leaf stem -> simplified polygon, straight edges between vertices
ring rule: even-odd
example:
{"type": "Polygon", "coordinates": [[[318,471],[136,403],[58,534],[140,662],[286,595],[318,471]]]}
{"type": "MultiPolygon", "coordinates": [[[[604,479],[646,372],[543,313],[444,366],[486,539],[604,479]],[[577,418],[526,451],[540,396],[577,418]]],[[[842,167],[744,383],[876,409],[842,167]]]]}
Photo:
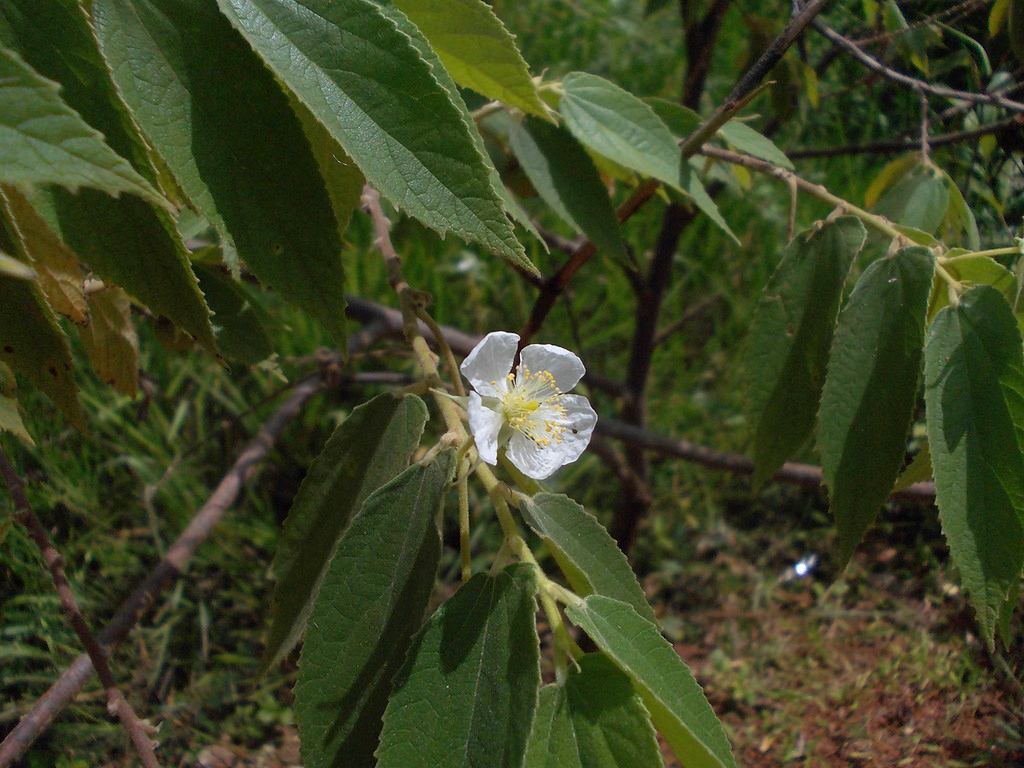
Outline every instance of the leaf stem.
{"type": "Polygon", "coordinates": [[[942,257],[939,261],[944,264],[957,262],[963,260],[981,257],[990,257],[1016,255],[1021,255],[1021,250],[1017,247],[1005,247],[978,251],[974,251],[953,256],[942,257]]]}

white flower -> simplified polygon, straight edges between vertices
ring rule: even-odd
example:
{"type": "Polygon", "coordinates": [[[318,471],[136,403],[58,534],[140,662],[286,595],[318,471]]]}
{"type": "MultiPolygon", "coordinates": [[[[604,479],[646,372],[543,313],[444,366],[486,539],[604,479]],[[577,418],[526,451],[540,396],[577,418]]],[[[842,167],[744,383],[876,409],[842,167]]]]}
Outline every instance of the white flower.
{"type": "Polygon", "coordinates": [[[467,407],[469,423],[481,460],[492,465],[497,464],[498,447],[506,445],[506,455],[518,469],[531,478],[545,479],[561,467],[576,460],[588,445],[598,417],[584,396],[565,394],[580,381],[585,372],[584,364],[576,355],[560,347],[543,344],[528,345],[522,351],[516,373],[511,372],[520,337],[513,333],[495,332],[487,335],[466,358],[460,369],[476,391],[470,393],[467,407]]]}

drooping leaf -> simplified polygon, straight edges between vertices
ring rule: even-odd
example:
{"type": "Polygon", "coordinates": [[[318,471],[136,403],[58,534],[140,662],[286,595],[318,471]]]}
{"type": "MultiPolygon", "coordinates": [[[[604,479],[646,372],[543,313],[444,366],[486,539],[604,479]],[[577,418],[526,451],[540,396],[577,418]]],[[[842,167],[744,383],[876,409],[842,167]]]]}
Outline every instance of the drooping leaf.
{"type": "Polygon", "coordinates": [[[18,409],[18,404],[16,399],[4,395],[0,395],[0,430],[7,431],[26,441],[33,446],[34,442],[25,427],[18,409]]]}
{"type": "Polygon", "coordinates": [[[959,303],[941,310],[930,328],[925,354],[925,394],[928,434],[936,485],[936,498],[944,535],[977,614],[984,639],[991,647],[998,617],[1013,591],[1019,586],[1024,558],[1024,459],[1021,448],[1024,425],[1024,357],[1020,332],[1006,299],[991,286],[977,286],[964,293],[959,303]]]}
{"type": "Polygon", "coordinates": [[[933,476],[930,447],[926,439],[918,452],[914,456],[910,463],[900,474],[892,489],[893,493],[903,490],[916,483],[928,480],[933,476]]]}
{"type": "Polygon", "coordinates": [[[586,654],[568,672],[564,685],[549,685],[542,689],[523,768],[660,768],[664,765],[650,718],[639,696],[632,688],[629,677],[603,654],[586,654]]]}
{"type": "Polygon", "coordinates": [[[787,248],[782,260],[762,294],[753,318],[744,361],[749,422],[754,434],[754,488],[759,488],[806,440],[812,431],[843,286],[853,260],[867,237],[863,224],[855,217],[840,217],[798,235],[787,248]]]}
{"type": "Polygon", "coordinates": [[[587,153],[566,130],[535,118],[528,118],[512,128],[509,137],[511,147],[522,168],[538,193],[559,217],[586,236],[601,251],[624,262],[627,257],[615,210],[595,166],[587,153]]]}
{"type": "Polygon", "coordinates": [[[0,275],[0,361],[16,372],[23,374],[32,385],[49,396],[74,425],[85,430],[85,421],[77,396],[77,387],[72,372],[72,361],[67,341],[35,282],[0,275]]]}
{"type": "MultiPolygon", "coordinates": [[[[1017,284],[1012,272],[989,256],[971,255],[961,249],[950,249],[946,254],[949,259],[943,263],[943,268],[956,280],[967,288],[977,285],[990,285],[1009,299],[1015,299],[1017,284]]],[[[949,295],[948,284],[944,281],[935,281],[931,293],[928,310],[929,321],[933,319],[941,310],[949,305],[949,295]]]]}
{"type": "Polygon", "coordinates": [[[74,190],[87,186],[115,196],[125,192],[138,195],[158,205],[168,205],[150,183],[136,172],[129,162],[117,154],[105,141],[104,137],[61,99],[58,84],[42,76],[8,48],[0,46],[0,182],[21,186],[53,183],[74,190]]]}
{"type": "Polygon", "coordinates": [[[522,507],[524,518],[537,535],[547,543],[560,567],[575,591],[581,595],[598,594],[617,599],[630,605],[642,616],[652,622],[656,622],[655,615],[625,556],[603,526],[579,504],[567,496],[540,492],[522,507]]]}
{"type": "Polygon", "coordinates": [[[723,728],[689,669],[672,647],[660,634],[656,626],[642,617],[629,605],[601,595],[590,595],[578,603],[567,607],[567,615],[591,637],[597,645],[629,676],[659,731],[682,763],[689,768],[735,768],[736,764],[723,728]]]}
{"type": "Polygon", "coordinates": [[[122,290],[116,287],[108,286],[88,296],[90,316],[90,323],[80,331],[80,337],[90,361],[102,381],[123,394],[134,397],[138,389],[139,371],[138,337],[132,321],[130,300],[122,290]]]}
{"type": "Polygon", "coordinates": [[[479,0],[393,0],[394,4],[405,13],[422,32],[454,80],[463,87],[472,89],[483,95],[547,119],[547,110],[541,101],[527,67],[510,34],[488,4],[479,0]]]}
{"type": "MultiPolygon", "coordinates": [[[[74,194],[53,185],[35,188],[27,198],[61,240],[100,277],[119,286],[156,313],[167,316],[215,353],[215,345],[208,311],[188,263],[188,256],[168,214],[135,195],[115,199],[87,187],[74,194]]],[[[132,163],[141,175],[152,180],[145,149],[113,87],[84,12],[75,0],[54,0],[42,4],[31,0],[11,0],[0,4],[0,40],[17,51],[39,73],[61,84],[64,101],[105,137],[111,148],[132,163]]]]}
{"type": "Polygon", "coordinates": [[[428,466],[414,465],[372,493],[353,518],[328,566],[314,604],[302,652],[299,677],[296,686],[296,719],[300,729],[303,763],[310,768],[371,768],[393,678],[403,662],[413,634],[420,628],[433,586],[441,549],[436,517],[454,465],[454,453],[446,450],[428,466]]]}
{"type": "Polygon", "coordinates": [[[218,347],[226,358],[247,365],[254,365],[270,357],[275,351],[268,327],[268,319],[250,290],[213,266],[197,263],[192,266],[198,278],[200,287],[214,315],[218,347]]]}
{"type": "Polygon", "coordinates": [[[916,245],[871,263],[858,280],[841,315],[831,349],[819,415],[818,444],[832,512],[838,523],[841,564],[845,564],[890,492],[903,461],[907,436],[916,403],[924,339],[925,319],[935,260],[930,250],[916,245]]]}
{"type": "Polygon", "coordinates": [[[412,646],[406,666],[399,675],[385,714],[378,755],[380,768],[500,768],[521,765],[537,701],[540,678],[538,641],[535,620],[535,574],[532,566],[519,563],[492,575],[476,574],[434,613],[412,646]]]}
{"type": "Polygon", "coordinates": [[[282,533],[281,543],[273,564],[276,580],[272,604],[272,624],[261,666],[265,670],[279,661],[294,645],[301,635],[324,573],[349,521],[369,494],[393,478],[406,467],[418,443],[428,415],[423,401],[414,396],[396,398],[389,394],[383,394],[355,409],[336,430],[312,465],[297,494],[282,533]]]}
{"type": "Polygon", "coordinates": [[[950,200],[950,192],[941,172],[931,166],[915,165],[883,193],[874,207],[875,211],[893,221],[934,235],[946,217],[950,200]]]}
{"type": "Polygon", "coordinates": [[[92,14],[100,45],[120,92],[136,120],[173,175],[184,194],[258,278],[323,323],[338,346],[344,348],[344,277],[340,257],[341,246],[329,199],[301,127],[273,76],[218,10],[215,0],[94,0],[92,14]]]}
{"type": "Polygon", "coordinates": [[[397,30],[376,3],[366,0],[218,0],[220,7],[268,65],[281,78],[361,168],[367,179],[395,204],[443,235],[450,230],[517,263],[529,264],[494,191],[483,158],[450,96],[441,86],[408,37],[397,30]]]}
{"type": "Polygon", "coordinates": [[[13,238],[26,262],[32,264],[37,274],[41,290],[51,308],[76,323],[82,324],[88,321],[88,308],[84,292],[84,276],[76,255],[61,241],[34,209],[19,189],[10,186],[0,187],[0,201],[13,232],[13,238]]]}
{"type": "Polygon", "coordinates": [[[769,139],[743,122],[736,120],[729,120],[719,129],[718,134],[737,150],[788,169],[795,168],[792,163],[782,150],[769,139]]]}

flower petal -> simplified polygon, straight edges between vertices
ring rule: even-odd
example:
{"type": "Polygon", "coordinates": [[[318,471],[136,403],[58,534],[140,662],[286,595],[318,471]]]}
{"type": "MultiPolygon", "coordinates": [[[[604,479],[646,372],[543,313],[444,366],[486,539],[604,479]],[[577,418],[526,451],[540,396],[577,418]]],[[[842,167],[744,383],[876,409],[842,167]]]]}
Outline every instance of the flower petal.
{"type": "Polygon", "coordinates": [[[468,421],[481,460],[490,465],[496,465],[499,433],[503,424],[503,418],[501,413],[485,406],[479,394],[470,391],[467,409],[468,421]]]}
{"type": "Polygon", "coordinates": [[[547,371],[551,373],[560,392],[568,392],[576,386],[585,373],[585,368],[580,358],[568,350],[554,345],[542,344],[534,344],[523,348],[521,355],[521,365],[525,366],[530,372],[547,371]]]}
{"type": "Polygon", "coordinates": [[[565,416],[556,422],[566,429],[561,434],[562,441],[558,447],[562,455],[562,465],[568,464],[577,460],[587,447],[591,439],[598,417],[586,397],[578,395],[564,395],[560,402],[566,412],[565,416]]]}
{"type": "Polygon", "coordinates": [[[486,335],[467,356],[461,366],[461,372],[469,381],[475,390],[486,396],[499,396],[505,390],[492,383],[502,384],[511,370],[520,338],[517,334],[505,332],[493,332],[486,335]]]}
{"type": "Polygon", "coordinates": [[[562,445],[558,444],[551,444],[545,447],[540,446],[521,432],[515,431],[510,438],[506,455],[513,464],[528,477],[539,480],[546,479],[564,464],[562,445]]]}

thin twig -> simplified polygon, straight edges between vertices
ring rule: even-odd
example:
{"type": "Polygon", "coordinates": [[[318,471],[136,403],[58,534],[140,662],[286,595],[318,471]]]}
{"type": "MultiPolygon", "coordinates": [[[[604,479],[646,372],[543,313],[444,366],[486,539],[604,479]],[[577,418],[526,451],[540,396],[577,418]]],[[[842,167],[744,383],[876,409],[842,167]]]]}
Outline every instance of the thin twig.
{"type": "MultiPolygon", "coordinates": [[[[121,605],[110,622],[97,636],[100,646],[109,651],[123,640],[164,590],[182,574],[189,560],[235,501],[244,485],[249,481],[286,426],[295,418],[309,400],[324,387],[320,374],[314,374],[299,382],[286,400],[262,426],[259,432],[240,454],[219,484],[157,565],[121,605]]],[[[0,768],[6,768],[19,759],[91,678],[94,668],[88,654],[79,656],[51,686],[0,744],[0,768]]],[[[348,349],[350,355],[368,346],[390,330],[388,322],[382,319],[371,323],[349,338],[348,349]]]]}
{"type": "MultiPolygon", "coordinates": [[[[740,79],[727,97],[696,131],[680,143],[683,159],[696,154],[707,139],[714,135],[720,127],[732,117],[771,69],[775,66],[795,40],[823,9],[830,0],[814,0],[798,12],[758,59],[740,79]]],[[[520,333],[522,346],[526,344],[537,332],[556,303],[558,296],[582,266],[594,256],[597,250],[594,244],[588,240],[575,250],[558,272],[544,282],[526,324],[520,333]]],[[[658,181],[650,179],[640,185],[616,210],[620,223],[625,222],[653,197],[660,185],[658,181]]]]}
{"type": "Polygon", "coordinates": [[[898,71],[886,65],[863,50],[855,43],[816,19],[811,25],[817,32],[849,54],[863,66],[889,80],[924,94],[968,102],[989,104],[1016,112],[1024,112],[1024,103],[1010,99],[997,93],[988,93],[965,91],[933,84],[898,71]]]}
{"type": "MultiPolygon", "coordinates": [[[[857,144],[818,148],[799,148],[786,151],[787,156],[792,159],[831,157],[864,154],[884,154],[915,150],[920,147],[920,140],[890,140],[864,144],[857,144]]],[[[998,134],[1024,133],[1024,120],[1019,117],[1012,117],[973,129],[929,136],[929,145],[932,149],[972,141],[987,135],[998,134]]]]}
{"type": "MultiPolygon", "coordinates": [[[[709,447],[660,435],[614,419],[602,418],[598,423],[595,432],[600,435],[619,440],[638,448],[677,458],[713,469],[748,475],[753,473],[754,465],[751,459],[742,455],[717,451],[709,447]]],[[[823,475],[820,467],[788,461],[773,477],[774,481],[815,488],[822,484],[823,475]]],[[[891,495],[891,498],[926,504],[934,503],[935,489],[933,481],[916,483],[891,495]]]]}
{"type": "Polygon", "coordinates": [[[153,750],[154,742],[149,738],[156,730],[153,726],[140,720],[119,689],[109,664],[107,653],[94,636],[79,608],[64,569],[64,560],[28,501],[23,481],[4,452],[0,449],[0,470],[14,503],[14,519],[24,527],[39,550],[49,570],[65,616],[77,635],[98,675],[106,693],[108,711],[120,719],[145,768],[160,768],[153,750]]]}

